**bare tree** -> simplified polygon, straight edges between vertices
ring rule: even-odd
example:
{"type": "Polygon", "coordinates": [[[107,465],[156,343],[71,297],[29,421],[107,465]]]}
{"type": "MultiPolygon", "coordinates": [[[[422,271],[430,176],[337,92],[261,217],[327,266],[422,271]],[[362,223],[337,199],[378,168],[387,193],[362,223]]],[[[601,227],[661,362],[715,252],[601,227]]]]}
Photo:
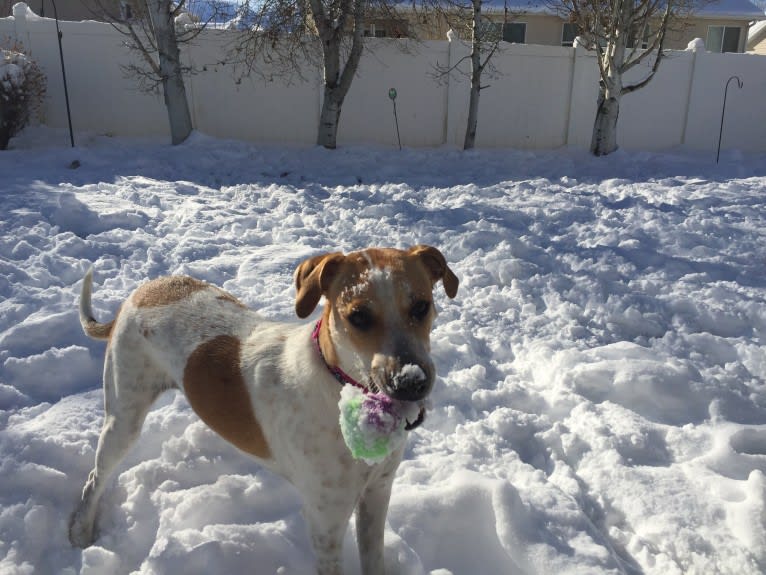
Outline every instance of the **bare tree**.
{"type": "Polygon", "coordinates": [[[251,70],[272,80],[276,76],[304,75],[306,63],[321,66],[323,71],[323,98],[317,134],[317,144],[333,150],[337,145],[337,135],[342,107],[358,68],[365,45],[365,23],[372,17],[395,23],[401,20],[391,0],[263,0],[253,21],[247,39],[235,48],[251,70]],[[268,72],[258,69],[265,64],[268,72]]]}
{"type": "Polygon", "coordinates": [[[589,48],[596,49],[600,75],[596,117],[593,130],[590,150],[596,156],[608,155],[617,149],[617,127],[621,97],[645,87],[655,75],[664,56],[663,47],[668,33],[672,27],[681,25],[693,8],[692,0],[555,0],[558,12],[576,27],[589,48]],[[624,82],[624,74],[643,63],[647,63],[647,70],[642,79],[630,84],[624,82]]]}
{"type": "Polygon", "coordinates": [[[454,64],[446,66],[436,66],[438,78],[461,72],[470,78],[470,90],[467,125],[462,149],[470,149],[475,147],[478,119],[479,104],[481,91],[489,86],[482,83],[486,71],[492,70],[492,59],[500,47],[502,40],[511,40],[506,31],[510,13],[505,3],[502,21],[489,19],[483,11],[483,0],[424,0],[422,9],[446,22],[449,28],[448,39],[452,42],[456,36],[470,40],[470,54],[454,64]],[[464,71],[463,66],[467,60],[470,64],[470,70],[464,71]]]}
{"type": "Polygon", "coordinates": [[[161,87],[168,116],[172,145],[180,144],[187,139],[193,128],[183,76],[192,70],[181,62],[180,45],[191,41],[204,29],[207,23],[213,19],[216,12],[215,5],[211,1],[205,21],[192,17],[186,9],[186,0],[136,0],[130,4],[123,5],[119,13],[101,4],[102,14],[112,26],[126,36],[125,45],[137,55],[137,61],[123,67],[126,72],[137,79],[141,90],[154,91],[161,87]]]}

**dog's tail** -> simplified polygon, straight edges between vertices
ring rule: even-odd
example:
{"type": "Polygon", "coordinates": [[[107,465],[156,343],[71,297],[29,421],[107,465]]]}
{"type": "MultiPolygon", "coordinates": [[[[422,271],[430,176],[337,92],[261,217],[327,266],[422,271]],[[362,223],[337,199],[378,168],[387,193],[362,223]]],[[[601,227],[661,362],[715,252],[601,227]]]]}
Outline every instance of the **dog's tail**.
{"type": "Polygon", "coordinates": [[[93,271],[91,267],[84,277],[80,295],[79,310],[80,322],[85,333],[91,338],[104,340],[109,339],[114,325],[114,320],[105,324],[100,323],[94,318],[91,303],[93,271]]]}

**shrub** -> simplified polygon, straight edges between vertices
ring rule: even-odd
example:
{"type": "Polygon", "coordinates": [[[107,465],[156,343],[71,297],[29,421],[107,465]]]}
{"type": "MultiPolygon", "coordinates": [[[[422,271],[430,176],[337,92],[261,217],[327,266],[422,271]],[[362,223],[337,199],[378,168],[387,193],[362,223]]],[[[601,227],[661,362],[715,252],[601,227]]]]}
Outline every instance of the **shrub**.
{"type": "Polygon", "coordinates": [[[37,64],[19,49],[15,47],[8,49],[0,49],[0,150],[5,150],[11,138],[17,134],[34,119],[39,120],[46,90],[46,80],[45,76],[37,64]]]}

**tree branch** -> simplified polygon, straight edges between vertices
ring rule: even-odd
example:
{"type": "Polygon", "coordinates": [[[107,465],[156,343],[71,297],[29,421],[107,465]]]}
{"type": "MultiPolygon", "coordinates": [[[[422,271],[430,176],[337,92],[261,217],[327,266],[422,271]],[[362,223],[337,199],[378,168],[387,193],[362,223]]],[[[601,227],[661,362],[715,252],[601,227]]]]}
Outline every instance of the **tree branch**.
{"type": "Polygon", "coordinates": [[[659,67],[660,62],[663,58],[664,53],[663,49],[665,34],[670,16],[671,10],[670,6],[668,3],[662,22],[661,28],[658,34],[658,41],[656,51],[656,58],[649,74],[645,79],[640,82],[627,86],[623,86],[622,93],[625,94],[641,89],[649,83],[656,73],[659,67]]]}

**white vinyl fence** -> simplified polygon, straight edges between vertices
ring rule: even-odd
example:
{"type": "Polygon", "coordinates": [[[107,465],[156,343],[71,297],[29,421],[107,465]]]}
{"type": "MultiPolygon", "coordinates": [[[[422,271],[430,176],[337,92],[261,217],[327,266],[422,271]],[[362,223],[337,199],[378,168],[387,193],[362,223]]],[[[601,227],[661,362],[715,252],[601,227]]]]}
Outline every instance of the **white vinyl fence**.
{"type": "MultiPolygon", "coordinates": [[[[627,149],[656,150],[679,146],[710,151],[717,148],[726,80],[736,74],[744,83],[742,90],[732,81],[728,94],[722,147],[766,152],[766,56],[751,54],[714,54],[691,50],[669,52],[649,86],[623,98],[618,129],[620,145],[627,149]]],[[[397,88],[396,103],[403,146],[461,146],[465,129],[470,82],[459,74],[437,82],[434,77],[435,66],[453,65],[467,54],[468,48],[460,42],[371,39],[341,114],[339,144],[366,143],[397,145],[389,88],[397,88]]],[[[598,73],[595,56],[582,48],[508,44],[495,58],[496,74],[484,80],[490,86],[481,93],[477,146],[528,149],[589,146],[596,105],[598,73]]],[[[200,35],[193,45],[184,48],[184,58],[200,71],[186,79],[195,128],[208,135],[267,143],[314,144],[321,103],[321,73],[310,67],[302,80],[294,77],[290,83],[253,77],[236,80],[231,65],[224,64],[232,33],[210,30],[200,35]]],[[[167,120],[161,95],[140,94],[134,81],[125,77],[119,65],[131,61],[122,36],[107,24],[92,22],[60,22],[74,130],[128,136],[168,136],[167,120]]],[[[0,19],[0,40],[17,40],[40,63],[48,77],[47,125],[60,128],[67,126],[60,61],[54,20],[36,16],[23,4],[17,4],[11,17],[0,19]]],[[[641,77],[646,68],[633,69],[631,77],[641,77]]]]}

